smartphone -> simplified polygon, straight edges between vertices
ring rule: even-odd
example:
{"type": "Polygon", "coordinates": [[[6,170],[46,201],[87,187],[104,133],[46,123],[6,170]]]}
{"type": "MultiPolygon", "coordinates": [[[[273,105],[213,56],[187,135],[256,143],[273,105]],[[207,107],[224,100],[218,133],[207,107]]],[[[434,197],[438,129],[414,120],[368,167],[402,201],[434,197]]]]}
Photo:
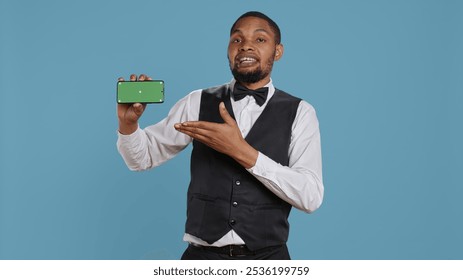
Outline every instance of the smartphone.
{"type": "Polygon", "coordinates": [[[160,80],[149,80],[147,81],[117,81],[117,103],[164,103],[164,81],[160,80]]]}

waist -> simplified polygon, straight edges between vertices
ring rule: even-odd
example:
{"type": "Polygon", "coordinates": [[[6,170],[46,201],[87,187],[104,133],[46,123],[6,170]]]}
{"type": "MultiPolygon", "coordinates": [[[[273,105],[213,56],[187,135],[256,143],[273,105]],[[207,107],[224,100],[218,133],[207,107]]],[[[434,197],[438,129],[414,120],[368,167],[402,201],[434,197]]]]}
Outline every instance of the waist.
{"type": "Polygon", "coordinates": [[[281,247],[282,245],[271,246],[263,248],[256,250],[251,250],[245,245],[228,245],[220,247],[208,246],[203,246],[198,244],[190,243],[190,247],[201,250],[209,251],[214,253],[227,255],[232,257],[235,256],[235,257],[244,256],[255,255],[281,247]]]}

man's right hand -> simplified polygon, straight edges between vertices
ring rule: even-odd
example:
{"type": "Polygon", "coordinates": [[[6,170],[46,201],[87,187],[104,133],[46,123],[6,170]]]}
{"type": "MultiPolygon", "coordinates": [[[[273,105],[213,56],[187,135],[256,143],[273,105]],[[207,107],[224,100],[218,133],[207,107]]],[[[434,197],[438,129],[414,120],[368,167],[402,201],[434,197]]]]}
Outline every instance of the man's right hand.
{"type": "MultiPolygon", "coordinates": [[[[141,116],[146,108],[146,104],[136,103],[131,104],[117,104],[117,111],[119,123],[119,133],[127,135],[134,133],[138,128],[138,121],[141,116]]],[[[138,77],[138,81],[152,80],[151,78],[143,74],[138,77]]],[[[130,77],[130,81],[137,81],[137,75],[133,74],[130,77]]],[[[122,77],[117,80],[120,81],[125,81],[122,77]]]]}

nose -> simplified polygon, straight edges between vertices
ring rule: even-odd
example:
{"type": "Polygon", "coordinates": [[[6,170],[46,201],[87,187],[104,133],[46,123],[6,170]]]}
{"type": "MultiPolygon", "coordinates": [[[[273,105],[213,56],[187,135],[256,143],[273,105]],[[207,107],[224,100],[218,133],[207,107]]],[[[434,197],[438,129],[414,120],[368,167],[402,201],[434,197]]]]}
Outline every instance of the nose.
{"type": "Polygon", "coordinates": [[[241,44],[239,49],[241,50],[239,51],[253,51],[254,49],[253,45],[248,41],[250,40],[243,40],[241,44]]]}

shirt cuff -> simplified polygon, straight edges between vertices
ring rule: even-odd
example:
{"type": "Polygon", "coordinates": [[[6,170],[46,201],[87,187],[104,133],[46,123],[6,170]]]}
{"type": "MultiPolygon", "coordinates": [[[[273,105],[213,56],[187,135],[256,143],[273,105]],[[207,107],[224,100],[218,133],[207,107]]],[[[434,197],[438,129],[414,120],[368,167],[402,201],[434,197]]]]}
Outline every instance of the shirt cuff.
{"type": "Polygon", "coordinates": [[[118,129],[117,131],[118,137],[119,142],[122,143],[132,143],[134,139],[138,139],[140,137],[140,133],[142,132],[141,128],[138,126],[137,130],[132,133],[133,134],[128,134],[128,135],[120,133],[118,129]]]}
{"type": "Polygon", "coordinates": [[[255,165],[247,170],[249,172],[254,175],[256,175],[262,177],[268,177],[269,175],[269,170],[272,170],[272,168],[276,168],[274,166],[276,163],[271,159],[265,155],[260,152],[259,151],[258,156],[255,165]]]}

